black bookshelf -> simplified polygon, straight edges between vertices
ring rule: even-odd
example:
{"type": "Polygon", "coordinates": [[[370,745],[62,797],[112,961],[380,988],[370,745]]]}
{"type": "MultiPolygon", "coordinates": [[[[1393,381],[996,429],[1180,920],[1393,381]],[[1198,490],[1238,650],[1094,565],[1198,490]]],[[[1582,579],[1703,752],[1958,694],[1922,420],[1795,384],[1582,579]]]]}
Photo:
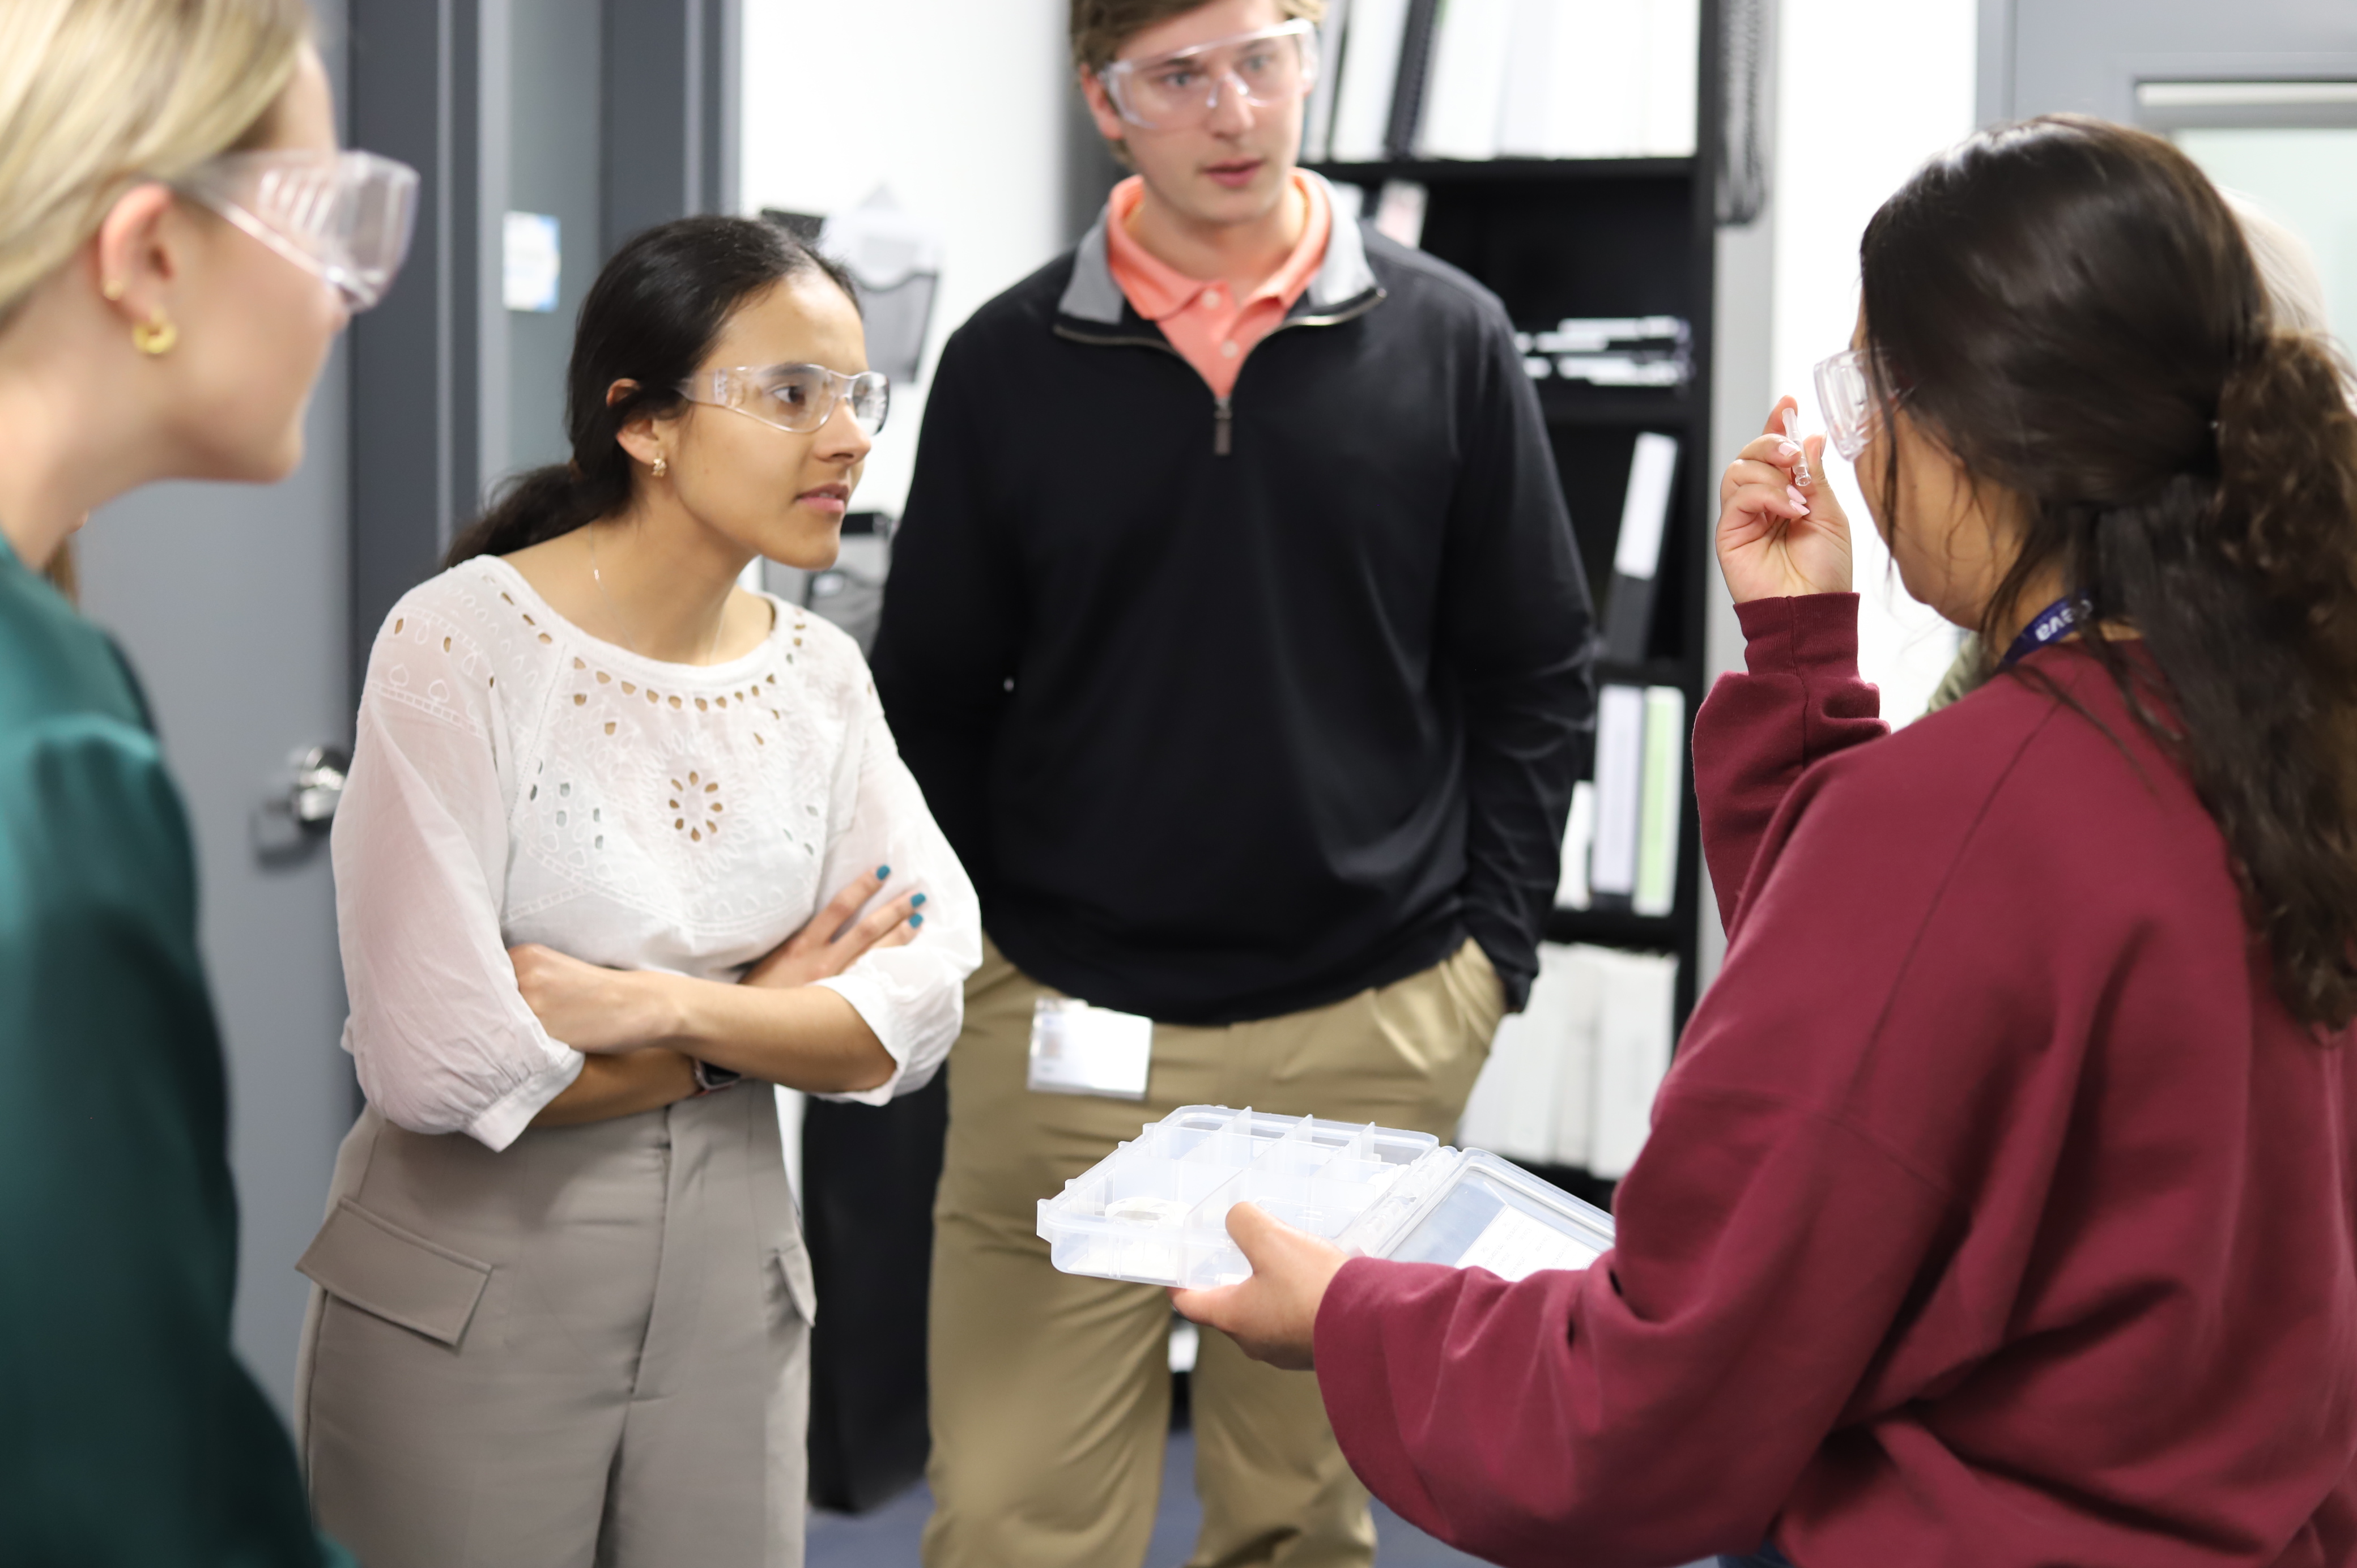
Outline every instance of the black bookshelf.
{"type": "MultiPolygon", "coordinates": [[[[1361,186],[1371,213],[1384,182],[1414,180],[1428,192],[1421,248],[1459,267],[1499,295],[1519,330],[1544,332],[1565,317],[1680,317],[1690,324],[1692,378],[1679,389],[1601,388],[1554,380],[1536,382],[1587,573],[1602,618],[1631,455],[1638,434],[1657,430],[1680,440],[1679,466],[1660,564],[1651,634],[1641,664],[1599,663],[1598,680],[1676,686],[1684,693],[1689,725],[1705,693],[1709,532],[1716,510],[1709,439],[1715,265],[1717,151],[1722,145],[1719,0],[1703,0],[1696,156],[1689,158],[1408,160],[1316,165],[1329,180],[1361,186]]],[[[1698,822],[1689,775],[1684,791],[1674,911],[1667,917],[1638,916],[1622,901],[1584,910],[1555,909],[1548,923],[1548,940],[1676,954],[1675,1026],[1682,1031],[1696,996],[1702,879],[1698,822]]],[[[1577,1170],[1540,1166],[1539,1175],[1608,1207],[1613,1186],[1577,1170]]]]}

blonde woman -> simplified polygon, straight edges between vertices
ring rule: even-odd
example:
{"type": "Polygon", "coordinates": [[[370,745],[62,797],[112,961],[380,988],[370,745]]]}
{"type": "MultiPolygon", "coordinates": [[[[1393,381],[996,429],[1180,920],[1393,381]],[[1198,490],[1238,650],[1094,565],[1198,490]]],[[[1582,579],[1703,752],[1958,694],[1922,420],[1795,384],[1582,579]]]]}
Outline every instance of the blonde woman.
{"type": "Polygon", "coordinates": [[[222,1058],[196,943],[193,869],[188,827],[132,678],[103,635],[78,617],[41,575],[90,510],[143,484],[175,478],[274,482],[297,464],[305,400],[347,314],[381,295],[401,257],[414,177],[396,165],[336,151],[329,91],[299,0],[7,0],[0,8],[0,1558],[23,1564],[289,1565],[350,1562],[314,1534],[286,1436],[229,1344],[236,1219],[226,1156],[222,1058]]]}
{"type": "Polygon", "coordinates": [[[572,461],[524,476],[453,549],[451,567],[395,606],[373,649],[334,847],[352,1049],[370,1104],[341,1151],[327,1221],[302,1265],[318,1285],[296,1397],[318,1518],[373,1568],[620,1568],[801,1563],[811,1277],[783,1166],[770,1083],[876,1103],[926,1082],[956,1036],[981,939],[974,894],[900,760],[856,644],[827,623],[736,583],[756,555],[823,567],[888,404],[846,279],[779,228],[710,216],[661,225],[623,244],[585,295],[567,380],[572,461]]]}

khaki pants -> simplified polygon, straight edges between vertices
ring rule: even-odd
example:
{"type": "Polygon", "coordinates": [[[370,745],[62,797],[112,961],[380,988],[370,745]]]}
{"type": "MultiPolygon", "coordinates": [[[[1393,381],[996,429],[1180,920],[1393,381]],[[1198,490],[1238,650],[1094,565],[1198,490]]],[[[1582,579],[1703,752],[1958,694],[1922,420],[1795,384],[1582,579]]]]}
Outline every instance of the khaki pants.
{"type": "MultiPolygon", "coordinates": [[[[1155,1518],[1168,1413],[1168,1297],[1160,1288],[1057,1273],[1036,1230],[1037,1204],[1173,1108],[1200,1102],[1420,1130],[1449,1139],[1502,1012],[1502,988],[1483,952],[1469,940],[1454,956],[1421,974],[1308,1012],[1222,1027],[1157,1026],[1146,1101],[1032,1092],[1026,1086],[1032,1006],[1047,991],[990,947],[968,985],[964,1029],[951,1058],[951,1117],[931,1275],[930,1366],[934,1512],[923,1538],[925,1568],[1128,1568],[1142,1562],[1155,1518]]],[[[1353,1568],[1372,1563],[1374,1543],[1366,1494],[1340,1455],[1312,1373],[1279,1371],[1246,1359],[1226,1335],[1204,1333],[1190,1391],[1203,1524],[1190,1568],[1353,1568]]]]}
{"type": "Polygon", "coordinates": [[[341,1148],[325,1226],[301,1264],[316,1283],[296,1381],[297,1430],[318,1523],[371,1568],[797,1568],[803,1556],[811,1276],[783,1168],[773,1092],[753,1082],[656,1111],[580,1126],[528,1130],[499,1154],[459,1133],[422,1137],[367,1109],[341,1148]]]}

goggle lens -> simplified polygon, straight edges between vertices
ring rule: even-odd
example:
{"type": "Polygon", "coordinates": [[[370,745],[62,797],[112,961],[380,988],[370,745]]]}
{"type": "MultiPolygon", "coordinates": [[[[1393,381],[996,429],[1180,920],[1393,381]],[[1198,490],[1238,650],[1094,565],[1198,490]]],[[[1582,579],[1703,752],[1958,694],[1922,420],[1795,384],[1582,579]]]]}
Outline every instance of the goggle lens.
{"type": "Polygon", "coordinates": [[[1121,118],[1147,130],[1177,130],[1200,125],[1213,113],[1223,91],[1232,91],[1256,109],[1281,105],[1306,96],[1316,84],[1318,64],[1317,34],[1310,22],[1299,20],[1262,31],[1218,40],[1149,59],[1114,62],[1099,76],[1121,118]]]}
{"type": "Polygon", "coordinates": [[[1855,462],[1863,451],[1871,433],[1872,396],[1865,352],[1852,349],[1827,358],[1814,369],[1814,383],[1831,444],[1845,460],[1855,462]]]}
{"type": "Polygon", "coordinates": [[[211,160],[179,184],[181,188],[285,258],[314,273],[337,289],[350,310],[372,307],[387,294],[404,261],[413,234],[419,179],[406,165],[366,153],[323,154],[257,152],[224,155],[211,160]]]}
{"type": "Polygon", "coordinates": [[[854,418],[871,437],[881,431],[889,413],[889,379],[877,371],[848,375],[816,365],[799,364],[717,370],[691,380],[679,390],[692,401],[728,408],[781,430],[803,435],[821,429],[832,416],[838,403],[847,401],[854,418]]]}

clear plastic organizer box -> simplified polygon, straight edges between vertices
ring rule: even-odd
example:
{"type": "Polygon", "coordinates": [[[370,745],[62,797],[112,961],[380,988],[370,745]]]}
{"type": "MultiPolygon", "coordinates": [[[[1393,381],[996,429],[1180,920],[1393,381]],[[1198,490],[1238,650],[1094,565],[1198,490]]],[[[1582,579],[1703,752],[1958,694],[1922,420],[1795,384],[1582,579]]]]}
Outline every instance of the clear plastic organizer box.
{"type": "Polygon", "coordinates": [[[1614,1243],[1610,1216],[1487,1152],[1447,1147],[1426,1133],[1209,1106],[1189,1106],[1173,1112],[1039,1206],[1038,1234],[1050,1243],[1053,1265],[1063,1273],[1192,1288],[1236,1282],[1252,1271],[1224,1229],[1229,1208],[1250,1201],[1287,1224],[1334,1240],[1352,1254],[1488,1269],[1512,1281],[1542,1269],[1583,1268],[1614,1243]]]}

